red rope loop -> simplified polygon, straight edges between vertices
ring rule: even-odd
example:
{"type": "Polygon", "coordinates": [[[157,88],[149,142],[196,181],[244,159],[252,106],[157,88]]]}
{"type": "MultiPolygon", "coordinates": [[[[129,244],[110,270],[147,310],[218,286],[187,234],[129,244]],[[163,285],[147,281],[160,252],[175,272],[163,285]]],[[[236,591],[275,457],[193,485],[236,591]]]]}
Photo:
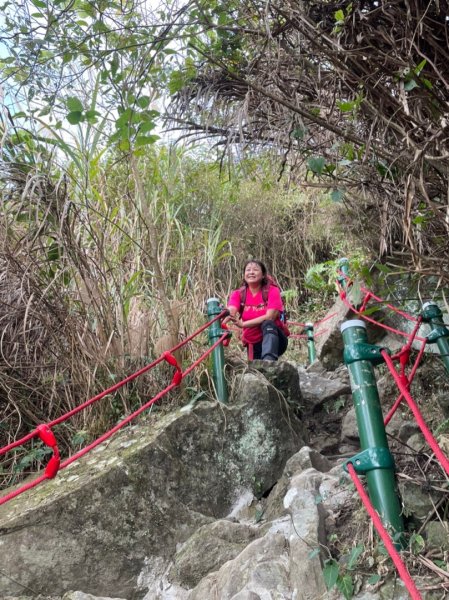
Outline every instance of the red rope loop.
{"type": "Polygon", "coordinates": [[[48,463],[45,469],[45,476],[49,479],[53,479],[56,475],[60,467],[60,455],[58,446],[56,438],[52,430],[45,424],[40,424],[36,429],[38,435],[44,444],[52,449],[53,454],[48,463]]]}
{"type": "Polygon", "coordinates": [[[176,386],[180,385],[182,378],[182,370],[176,358],[170,351],[167,351],[162,354],[162,356],[170,365],[175,367],[176,370],[173,376],[172,383],[176,386]]]}
{"type": "Polygon", "coordinates": [[[225,347],[229,346],[230,343],[232,338],[232,334],[227,324],[223,323],[221,323],[221,328],[229,333],[227,335],[223,341],[223,346],[225,347]]]}

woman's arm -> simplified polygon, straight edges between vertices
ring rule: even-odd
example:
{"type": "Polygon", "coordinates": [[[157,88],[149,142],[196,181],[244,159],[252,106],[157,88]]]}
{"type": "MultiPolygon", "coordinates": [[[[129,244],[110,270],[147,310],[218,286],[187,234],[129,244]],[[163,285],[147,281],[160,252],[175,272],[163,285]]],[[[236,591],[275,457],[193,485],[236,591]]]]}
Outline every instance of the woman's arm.
{"type": "Polygon", "coordinates": [[[234,322],[241,328],[246,328],[257,327],[263,322],[267,320],[271,320],[275,321],[279,316],[280,312],[275,309],[267,309],[265,314],[253,319],[244,321],[240,318],[234,322]]]}
{"type": "Polygon", "coordinates": [[[235,323],[239,314],[237,307],[231,305],[227,307],[227,308],[229,312],[229,316],[225,317],[221,323],[226,324],[230,321],[234,323],[235,323]]]}

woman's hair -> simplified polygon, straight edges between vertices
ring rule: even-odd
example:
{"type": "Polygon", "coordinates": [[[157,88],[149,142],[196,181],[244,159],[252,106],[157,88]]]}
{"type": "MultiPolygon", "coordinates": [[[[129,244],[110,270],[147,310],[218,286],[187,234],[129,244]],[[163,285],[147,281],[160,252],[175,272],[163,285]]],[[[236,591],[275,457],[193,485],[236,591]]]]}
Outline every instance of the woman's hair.
{"type": "MultiPolygon", "coordinates": [[[[263,277],[261,282],[263,286],[268,284],[268,274],[267,269],[264,263],[259,260],[255,259],[248,259],[244,265],[243,269],[243,273],[245,273],[246,268],[248,265],[253,263],[259,266],[261,269],[263,277]]],[[[243,283],[246,287],[248,285],[244,279],[243,277],[243,283]]]]}

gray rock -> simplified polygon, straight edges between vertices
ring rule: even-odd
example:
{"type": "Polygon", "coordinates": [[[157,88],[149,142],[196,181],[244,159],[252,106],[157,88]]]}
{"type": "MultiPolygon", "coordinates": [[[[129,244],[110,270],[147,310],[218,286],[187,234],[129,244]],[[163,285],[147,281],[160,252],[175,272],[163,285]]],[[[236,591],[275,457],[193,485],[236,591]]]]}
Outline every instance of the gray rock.
{"type": "Polygon", "coordinates": [[[407,441],[407,445],[412,449],[417,452],[422,452],[423,450],[426,446],[426,442],[424,436],[420,433],[414,433],[407,441]]]}
{"type": "Polygon", "coordinates": [[[247,546],[235,559],[224,564],[219,571],[208,576],[189,594],[189,600],[210,600],[215,597],[224,600],[229,600],[237,598],[251,598],[259,597],[264,599],[268,597],[268,593],[275,594],[279,600],[291,600],[291,593],[289,589],[288,566],[288,544],[283,534],[267,532],[262,538],[256,540],[247,546]]]}
{"type": "Polygon", "coordinates": [[[300,385],[300,381],[297,366],[287,361],[283,360],[277,362],[269,361],[256,360],[251,362],[251,368],[256,369],[265,376],[272,386],[281,392],[286,401],[299,410],[302,403],[302,395],[300,385]]]}
{"type": "Polygon", "coordinates": [[[449,551],[449,524],[447,521],[443,522],[437,521],[430,521],[425,527],[424,531],[426,538],[426,547],[433,548],[443,551],[449,551]]]}
{"type": "Polygon", "coordinates": [[[63,596],[62,600],[127,600],[122,598],[117,598],[103,597],[95,596],[78,591],[73,592],[68,592],[63,596]]]}
{"type": "Polygon", "coordinates": [[[59,474],[55,479],[33,489],[0,507],[0,549],[2,556],[0,588],[5,595],[23,594],[23,586],[62,595],[68,590],[80,588],[91,594],[129,598],[140,588],[142,596],[153,580],[162,577],[178,544],[185,542],[199,527],[229,514],[244,489],[262,494],[273,486],[280,476],[288,458],[304,445],[302,424],[261,374],[250,373],[240,378],[240,400],[228,406],[200,402],[193,410],[175,412],[160,418],[149,425],[132,428],[117,436],[59,474]]]}
{"type": "Polygon", "coordinates": [[[401,426],[399,431],[398,436],[401,441],[406,442],[414,434],[420,432],[420,429],[416,421],[405,421],[401,426]]]}
{"type": "Polygon", "coordinates": [[[219,520],[209,525],[205,525],[195,532],[175,555],[173,565],[170,570],[168,577],[170,581],[177,583],[186,588],[193,588],[209,573],[216,570],[227,561],[234,558],[252,541],[261,534],[257,529],[241,524],[223,520],[219,520]]]}
{"type": "Polygon", "coordinates": [[[430,492],[422,489],[420,485],[412,481],[406,480],[401,480],[398,485],[401,494],[404,513],[407,516],[413,516],[414,519],[419,520],[424,520],[430,512],[434,510],[434,506],[441,497],[441,493],[434,490],[430,492]]]}
{"type": "Polygon", "coordinates": [[[317,451],[305,445],[301,450],[291,457],[287,462],[282,476],[268,496],[264,516],[266,519],[271,520],[284,514],[284,497],[289,487],[291,478],[307,469],[315,469],[321,472],[325,472],[329,471],[331,467],[329,461],[317,451]]]}
{"type": "MultiPolygon", "coordinates": [[[[316,334],[320,329],[325,332],[316,338],[315,344],[317,356],[324,368],[330,371],[340,367],[343,362],[343,353],[344,347],[343,340],[340,329],[341,324],[348,319],[357,318],[339,297],[327,314],[328,315],[335,315],[329,319],[319,327],[317,327],[316,334]]],[[[375,343],[384,336],[384,330],[378,326],[367,322],[367,335],[370,343],[375,343]]],[[[376,318],[379,318],[384,314],[380,311],[376,313],[376,318]]]]}
{"type": "Polygon", "coordinates": [[[346,414],[342,420],[341,439],[342,442],[359,442],[359,435],[355,409],[353,406],[346,414]]]}
{"type": "Polygon", "coordinates": [[[321,472],[326,472],[330,470],[331,466],[327,458],[315,450],[307,446],[305,446],[288,460],[285,466],[284,472],[289,478],[297,474],[298,474],[306,469],[313,468],[321,472]]]}
{"type": "Polygon", "coordinates": [[[297,600],[307,600],[324,597],[326,591],[319,554],[311,558],[311,550],[320,548],[322,544],[326,544],[325,529],[325,522],[326,514],[322,506],[317,500],[323,475],[313,469],[309,469],[292,479],[291,485],[284,499],[284,504],[291,516],[293,528],[289,541],[290,547],[290,586],[295,591],[297,600]]]}
{"type": "Polygon", "coordinates": [[[343,395],[347,395],[351,393],[351,388],[348,382],[343,382],[339,379],[330,379],[320,374],[312,373],[308,371],[299,371],[300,375],[301,389],[305,404],[309,411],[312,412],[319,410],[327,402],[336,399],[343,395]]]}

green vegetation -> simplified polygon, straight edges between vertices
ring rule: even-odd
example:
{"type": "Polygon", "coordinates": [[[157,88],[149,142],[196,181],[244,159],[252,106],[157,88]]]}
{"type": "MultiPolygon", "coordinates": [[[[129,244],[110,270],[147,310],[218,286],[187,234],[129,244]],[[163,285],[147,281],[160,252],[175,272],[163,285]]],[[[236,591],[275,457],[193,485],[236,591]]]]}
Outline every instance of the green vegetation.
{"type": "MultiPolygon", "coordinates": [[[[336,2],[298,2],[171,1],[151,11],[147,2],[40,0],[17,4],[3,1],[1,82],[6,94],[0,112],[2,208],[0,212],[0,405],[0,446],[17,439],[40,423],[58,417],[157,357],[157,343],[165,335],[178,340],[205,322],[204,300],[212,295],[224,299],[240,281],[241,266],[249,256],[263,259],[280,282],[291,320],[319,319],[334,298],[338,258],[348,256],[352,272],[407,310],[427,289],[438,290],[449,282],[447,195],[448,184],[447,61],[443,43],[447,20],[439,3],[336,2]]],[[[56,432],[63,457],[83,446],[166,385],[171,372],[160,367],[58,427],[56,432]]],[[[350,599],[358,585],[353,571],[369,554],[366,543],[330,554],[325,566],[326,583],[350,599]]],[[[46,462],[48,450],[37,443],[7,455],[0,483],[6,486],[46,462]]],[[[203,371],[165,405],[208,397],[212,388],[203,371]]],[[[184,359],[190,362],[207,343],[205,336],[195,340],[184,359]]],[[[325,406],[334,415],[345,410],[342,399],[325,406]]],[[[410,553],[420,552],[422,537],[411,538],[410,553]]],[[[436,431],[446,433],[446,420],[436,431]]]]}

